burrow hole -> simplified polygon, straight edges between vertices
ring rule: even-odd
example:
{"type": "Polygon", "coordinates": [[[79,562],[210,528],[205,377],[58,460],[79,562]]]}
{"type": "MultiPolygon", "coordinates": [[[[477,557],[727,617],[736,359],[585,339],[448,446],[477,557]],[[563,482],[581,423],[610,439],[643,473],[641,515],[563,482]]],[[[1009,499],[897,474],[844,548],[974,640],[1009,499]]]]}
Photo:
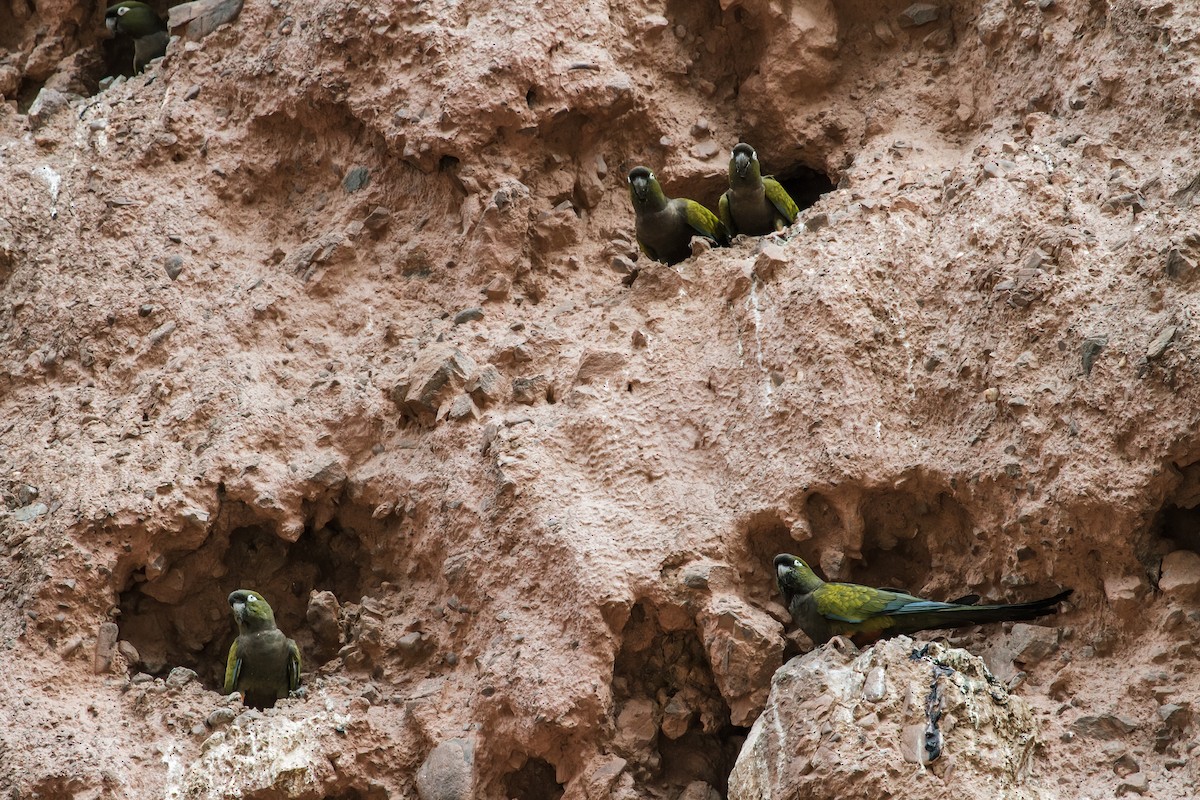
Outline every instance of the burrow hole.
{"type": "Polygon", "coordinates": [[[692,618],[684,609],[672,607],[659,611],[644,600],[634,606],[622,634],[622,645],[615,661],[613,683],[615,736],[614,747],[629,763],[635,782],[653,796],[675,797],[692,782],[701,781],[716,789],[724,797],[727,791],[727,777],[749,730],[730,723],[730,710],[719,691],[692,618]]]}
{"type": "Polygon", "coordinates": [[[280,537],[269,524],[242,524],[223,532],[218,524],[199,548],[159,559],[159,563],[133,571],[120,594],[120,637],[135,647],[140,660],[135,669],[160,677],[176,665],[193,669],[206,687],[222,690],[226,656],[237,630],[226,598],[235,588],[258,590],[272,606],[279,628],[300,645],[306,673],[335,657],[355,630],[339,612],[347,604],[356,604],[381,585],[381,578],[368,568],[373,559],[360,534],[362,523],[335,516],[325,524],[308,526],[294,544],[280,537]]]}
{"type": "Polygon", "coordinates": [[[530,758],[519,768],[504,777],[505,797],[511,800],[557,800],[564,795],[564,787],[556,780],[556,771],[553,765],[541,758],[530,758]]]}

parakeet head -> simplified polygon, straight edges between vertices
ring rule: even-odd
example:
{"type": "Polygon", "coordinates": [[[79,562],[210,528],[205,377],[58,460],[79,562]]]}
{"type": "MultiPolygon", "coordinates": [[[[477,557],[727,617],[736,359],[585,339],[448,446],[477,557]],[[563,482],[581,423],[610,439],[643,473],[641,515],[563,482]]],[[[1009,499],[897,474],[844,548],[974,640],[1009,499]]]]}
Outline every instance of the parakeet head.
{"type": "Polygon", "coordinates": [[[749,144],[739,143],[733,148],[729,170],[731,182],[736,179],[745,180],[757,180],[761,177],[759,162],[755,150],[749,144]]]}
{"type": "Polygon", "coordinates": [[[122,34],[137,38],[150,35],[167,29],[165,24],[153,9],[146,4],[135,0],[124,0],[106,9],[105,24],[109,31],[115,34],[122,34]]]}
{"type": "Polygon", "coordinates": [[[774,562],[779,586],[789,604],[793,596],[800,594],[808,594],[821,586],[823,582],[803,560],[790,554],[780,554],[775,557],[774,562]]]}
{"type": "Polygon", "coordinates": [[[239,589],[229,594],[228,601],[231,607],[240,632],[251,632],[270,629],[276,627],[273,611],[270,606],[260,593],[252,590],[239,589]]]}
{"type": "Polygon", "coordinates": [[[643,166],[639,166],[632,169],[627,176],[630,187],[631,200],[636,210],[657,210],[666,205],[666,198],[659,183],[651,170],[643,166]]]}

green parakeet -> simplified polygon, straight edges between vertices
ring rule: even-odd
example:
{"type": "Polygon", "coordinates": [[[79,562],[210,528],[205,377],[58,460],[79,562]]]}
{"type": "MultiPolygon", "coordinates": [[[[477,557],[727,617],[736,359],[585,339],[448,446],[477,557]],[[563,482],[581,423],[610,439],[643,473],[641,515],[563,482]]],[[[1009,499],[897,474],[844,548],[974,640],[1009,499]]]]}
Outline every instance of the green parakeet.
{"type": "MultiPolygon", "coordinates": [[[[792,555],[780,554],[774,560],[778,583],[794,621],[815,644],[825,643],[835,636],[846,636],[860,645],[885,637],[931,629],[962,627],[991,622],[1029,620],[1056,612],[1056,605],[1071,595],[1072,589],[1068,589],[1052,597],[1026,603],[1006,605],[979,605],[931,601],[897,591],[844,583],[828,583],[819,578],[803,560],[792,555]]],[[[970,595],[960,599],[972,601],[977,598],[970,595]]]]}
{"type": "Polygon", "coordinates": [[[682,198],[673,199],[666,197],[659,182],[648,168],[638,165],[628,175],[630,194],[636,217],[636,237],[640,248],[649,258],[671,265],[684,260],[691,255],[690,243],[693,236],[701,236],[720,246],[727,244],[728,236],[720,220],[708,209],[696,201],[682,198]]]}
{"type": "Polygon", "coordinates": [[[134,40],[134,73],[139,72],[150,60],[164,55],[169,40],[169,36],[166,24],[151,7],[144,3],[133,0],[123,0],[106,9],[105,24],[109,31],[116,35],[128,36],[134,40]]]}
{"type": "Polygon", "coordinates": [[[729,177],[730,189],[723,194],[719,202],[720,219],[731,236],[742,234],[757,236],[783,230],[794,222],[799,212],[798,207],[780,183],[771,177],[762,177],[760,163],[754,150],[749,144],[739,143],[733,149],[729,166],[729,177]]]}
{"type": "Polygon", "coordinates": [[[246,705],[261,709],[272,707],[278,699],[285,698],[300,685],[301,656],[298,646],[277,628],[272,609],[259,592],[241,589],[230,593],[228,600],[239,629],[239,635],[230,647],[225,676],[224,690],[226,694],[241,692],[246,705]]]}

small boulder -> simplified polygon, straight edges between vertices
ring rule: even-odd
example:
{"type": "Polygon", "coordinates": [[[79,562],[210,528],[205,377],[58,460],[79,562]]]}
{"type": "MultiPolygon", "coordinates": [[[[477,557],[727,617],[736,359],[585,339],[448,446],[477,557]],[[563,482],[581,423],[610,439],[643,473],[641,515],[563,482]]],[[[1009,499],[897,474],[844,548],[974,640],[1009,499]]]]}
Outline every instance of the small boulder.
{"type": "Polygon", "coordinates": [[[1200,595],[1200,554],[1189,550],[1176,550],[1166,555],[1162,561],[1159,588],[1164,594],[1185,599],[1192,599],[1200,595]]]}

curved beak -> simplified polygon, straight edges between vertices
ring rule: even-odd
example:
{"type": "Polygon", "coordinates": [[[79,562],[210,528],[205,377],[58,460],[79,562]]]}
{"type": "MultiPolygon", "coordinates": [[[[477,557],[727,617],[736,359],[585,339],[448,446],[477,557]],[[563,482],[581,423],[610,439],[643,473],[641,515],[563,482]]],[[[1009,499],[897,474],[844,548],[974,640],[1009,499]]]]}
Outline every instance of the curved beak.
{"type": "Polygon", "coordinates": [[[105,22],[106,27],[109,32],[115,34],[116,30],[117,20],[115,17],[106,17],[105,22]]]}
{"type": "Polygon", "coordinates": [[[630,181],[632,191],[639,201],[646,201],[649,189],[649,182],[647,178],[638,177],[630,181]]]}
{"type": "Polygon", "coordinates": [[[744,153],[739,153],[734,156],[733,163],[735,173],[740,177],[745,178],[751,165],[751,160],[749,156],[744,153]]]}

